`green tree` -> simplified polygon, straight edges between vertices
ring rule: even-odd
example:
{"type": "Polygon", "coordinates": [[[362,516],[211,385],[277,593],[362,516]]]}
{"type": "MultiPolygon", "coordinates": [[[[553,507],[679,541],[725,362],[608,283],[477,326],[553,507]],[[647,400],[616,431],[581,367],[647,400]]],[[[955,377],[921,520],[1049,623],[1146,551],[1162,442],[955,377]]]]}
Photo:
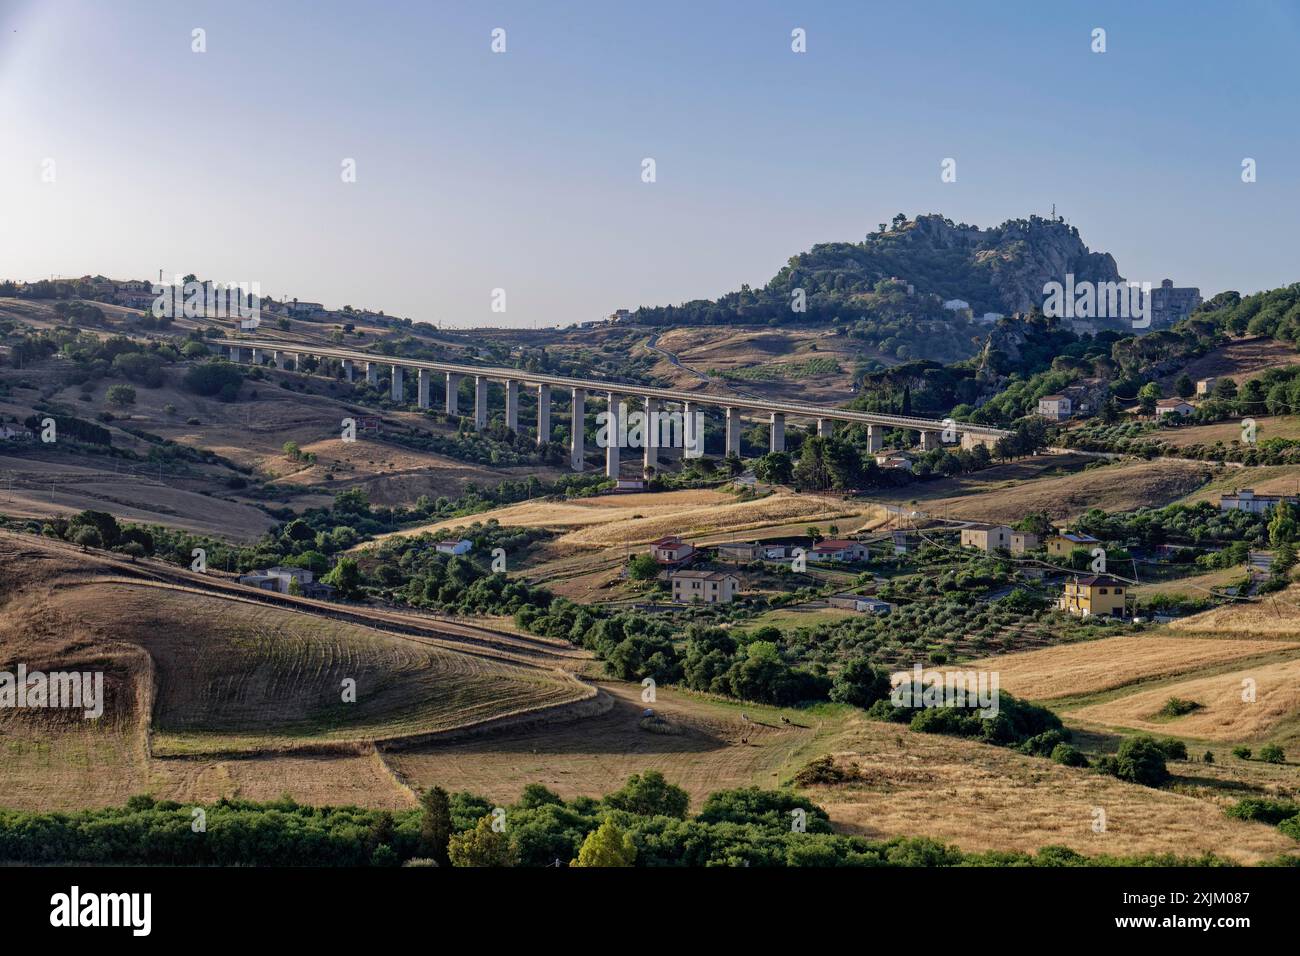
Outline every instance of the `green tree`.
{"type": "Polygon", "coordinates": [[[1149,382],[1140,388],[1138,394],[1139,402],[1143,413],[1149,415],[1153,413],[1155,409],[1157,401],[1163,396],[1159,385],[1155,382],[1149,382]]]}
{"type": "Polygon", "coordinates": [[[1175,391],[1178,397],[1185,399],[1191,398],[1195,393],[1195,385],[1189,374],[1185,372],[1180,375],[1175,384],[1175,391]]]}
{"type": "Polygon", "coordinates": [[[492,826],[492,816],[481,817],[473,830],[452,836],[448,844],[448,858],[453,867],[510,867],[516,865],[516,856],[510,841],[504,832],[495,831],[492,826]]]}
{"type": "Polygon", "coordinates": [[[632,775],[622,789],[606,796],[605,803],[610,807],[643,816],[667,816],[685,820],[689,804],[689,796],[685,790],[668,783],[659,771],[648,771],[642,775],[632,775]]]}
{"type": "Polygon", "coordinates": [[[632,580],[641,581],[655,580],[660,570],[660,566],[653,556],[647,553],[639,553],[631,558],[628,563],[628,575],[632,580]]]}
{"type": "Polygon", "coordinates": [[[579,851],[578,857],[570,865],[580,867],[632,867],[636,857],[636,849],[630,834],[625,834],[612,820],[607,820],[586,837],[579,851]]]}
{"type": "Polygon", "coordinates": [[[1158,787],[1167,782],[1170,776],[1166,766],[1166,753],[1158,741],[1150,736],[1142,735],[1128,738],[1121,743],[1116,756],[1116,774],[1119,778],[1151,787],[1158,787]]]}
{"type": "Polygon", "coordinates": [[[344,557],[339,559],[334,568],[322,578],[322,582],[335,588],[341,597],[348,599],[354,599],[360,596],[362,592],[361,587],[362,580],[359,566],[354,559],[344,557]]]}
{"type": "Polygon", "coordinates": [[[1269,537],[1270,543],[1276,547],[1283,543],[1294,540],[1297,526],[1292,507],[1286,500],[1281,500],[1273,510],[1273,514],[1268,526],[1269,537]]]}
{"type": "Polygon", "coordinates": [[[282,452],[288,458],[296,461],[300,459],[302,454],[300,447],[296,441],[288,440],[282,446],[282,452]]]}
{"type": "Polygon", "coordinates": [[[754,467],[755,475],[758,480],[773,484],[788,484],[792,481],[794,473],[794,464],[789,454],[785,452],[774,452],[763,456],[756,461],[754,467]]]}
{"type": "Polygon", "coordinates": [[[452,826],[449,797],[446,790],[438,786],[433,786],[420,796],[421,812],[420,841],[420,853],[444,867],[450,865],[449,845],[452,834],[452,826]]]}
{"type": "Polygon", "coordinates": [[[106,398],[109,403],[119,407],[124,407],[135,404],[136,398],[136,392],[133,386],[122,384],[112,385],[107,391],[106,398]]]}

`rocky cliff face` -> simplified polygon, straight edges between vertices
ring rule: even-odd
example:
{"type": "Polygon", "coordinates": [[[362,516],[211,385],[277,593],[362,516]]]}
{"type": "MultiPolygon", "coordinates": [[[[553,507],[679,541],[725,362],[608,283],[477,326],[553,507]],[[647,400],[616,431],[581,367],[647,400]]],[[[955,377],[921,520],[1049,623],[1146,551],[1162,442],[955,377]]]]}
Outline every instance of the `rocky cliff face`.
{"type": "Polygon", "coordinates": [[[1094,253],[1083,243],[1076,228],[1059,221],[1032,216],[1028,219],[1012,220],[986,230],[964,225],[956,225],[938,215],[919,216],[912,226],[929,245],[946,249],[964,246],[977,273],[984,275],[1004,313],[1025,312],[1043,303],[1043,286],[1050,281],[1064,282],[1067,274],[1073,274],[1076,281],[1110,282],[1122,281],[1114,258],[1109,253],[1094,253]]]}

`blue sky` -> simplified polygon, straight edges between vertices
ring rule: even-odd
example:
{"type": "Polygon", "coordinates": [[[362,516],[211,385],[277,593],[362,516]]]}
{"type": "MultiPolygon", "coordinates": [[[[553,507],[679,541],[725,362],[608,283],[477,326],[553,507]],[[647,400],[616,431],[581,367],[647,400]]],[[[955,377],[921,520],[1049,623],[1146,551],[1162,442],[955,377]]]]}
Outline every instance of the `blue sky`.
{"type": "Polygon", "coordinates": [[[497,3],[0,0],[0,275],[24,278],[92,273],[132,278],[189,272],[224,281],[259,281],[263,293],[375,308],[450,325],[542,325],[596,318],[617,308],[670,303],[764,283],[793,254],[823,240],[856,241],[896,213],[936,213],[985,226],[1057,206],[1092,248],[1114,254],[1125,277],[1247,292],[1300,280],[1294,225],[1300,221],[1300,80],[1293,66],[1300,39],[1300,2],[999,3],[497,3]],[[808,53],[790,52],[792,28],[806,29],[808,53]],[[940,182],[940,160],[957,159],[957,182],[940,182]],[[1257,160],[1258,182],[1241,183],[1242,158],[1257,160]],[[506,289],[507,313],[490,312],[492,289],[506,289]],[[1107,53],[1090,52],[1093,28],[1106,29],[1107,53]],[[490,32],[506,29],[507,53],[492,54],[490,32]],[[207,53],[190,52],[193,28],[206,30],[207,53]],[[657,182],[641,182],[642,158],[655,158],[657,182]],[[356,159],[357,182],[340,181],[343,159],[356,159]],[[41,181],[46,159],[54,159],[55,182],[41,181]]]}

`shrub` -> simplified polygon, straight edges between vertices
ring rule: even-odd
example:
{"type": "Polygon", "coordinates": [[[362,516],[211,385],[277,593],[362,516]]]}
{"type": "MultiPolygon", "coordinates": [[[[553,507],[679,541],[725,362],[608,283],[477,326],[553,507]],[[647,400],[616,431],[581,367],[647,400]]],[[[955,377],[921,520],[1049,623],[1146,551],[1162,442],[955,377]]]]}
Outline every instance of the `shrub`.
{"type": "Polygon", "coordinates": [[[1243,760],[1251,760],[1253,753],[1250,747],[1240,745],[1235,747],[1232,750],[1233,755],[1243,760]]]}
{"type": "Polygon", "coordinates": [[[1055,746],[1050,755],[1053,762],[1072,767],[1088,767],[1088,761],[1086,757],[1080,750],[1066,743],[1060,743],[1055,746]]]}
{"type": "Polygon", "coordinates": [[[1146,734],[1125,739],[1121,744],[1116,755],[1116,776],[1121,779],[1151,787],[1158,787],[1168,781],[1169,775],[1166,765],[1166,753],[1160,742],[1146,734]]]}
{"type": "Polygon", "coordinates": [[[1281,764],[1285,763],[1285,752],[1281,747],[1275,744],[1269,744],[1262,747],[1260,751],[1259,756],[1262,761],[1274,764],[1281,764]]]}
{"type": "Polygon", "coordinates": [[[1183,741],[1172,738],[1166,738],[1157,742],[1168,760],[1186,760],[1188,757],[1187,747],[1183,741]]]}
{"type": "Polygon", "coordinates": [[[106,398],[108,402],[120,407],[124,407],[135,404],[136,398],[136,392],[133,386],[121,384],[111,386],[107,391],[106,398]]]}
{"type": "Polygon", "coordinates": [[[1256,821],[1276,825],[1300,814],[1300,804],[1294,801],[1265,798],[1247,798],[1241,800],[1226,810],[1227,815],[1238,819],[1256,821]]]}
{"type": "Polygon", "coordinates": [[[1175,697],[1171,697],[1159,711],[1158,716],[1169,718],[1174,718],[1182,716],[1201,708],[1203,705],[1198,702],[1175,697]]]}

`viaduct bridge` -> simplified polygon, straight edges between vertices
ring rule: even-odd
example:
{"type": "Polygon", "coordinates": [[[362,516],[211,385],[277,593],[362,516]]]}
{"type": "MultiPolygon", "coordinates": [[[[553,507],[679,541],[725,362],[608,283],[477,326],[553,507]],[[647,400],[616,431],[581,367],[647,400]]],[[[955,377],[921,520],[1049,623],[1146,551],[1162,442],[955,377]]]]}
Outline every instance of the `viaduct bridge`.
{"type": "MultiPolygon", "coordinates": [[[[489,419],[488,388],[490,381],[504,385],[506,427],[518,431],[520,387],[536,388],[538,445],[550,441],[551,391],[557,388],[570,394],[572,421],[583,421],[588,394],[604,396],[608,401],[610,430],[617,433],[620,402],[639,398],[648,421],[667,404],[680,405],[686,427],[685,446],[694,447],[703,437],[693,435],[697,412],[719,408],[725,415],[725,455],[740,455],[741,414],[758,415],[769,423],[770,451],[784,451],[786,419],[815,422],[818,435],[830,435],[834,422],[865,425],[869,450],[880,451],[886,429],[900,429],[917,433],[921,450],[937,448],[945,431],[967,448],[980,444],[991,446],[1008,431],[987,426],[865,412],[815,405],[550,375],[503,367],[484,367],[388,356],[328,346],[272,340],[220,339],[211,343],[229,350],[231,361],[261,364],[268,360],[283,370],[291,359],[297,368],[303,355],[339,362],[346,381],[352,382],[361,369],[368,384],[379,386],[381,368],[390,368],[390,394],[394,401],[405,401],[405,372],[416,375],[418,407],[431,408],[431,384],[435,373],[443,381],[444,411],[450,416],[459,416],[459,384],[464,378],[474,381],[473,421],[478,430],[486,428],[489,419]]],[[[582,471],[585,453],[583,428],[572,428],[570,442],[572,469],[582,471]]],[[[618,478],[620,465],[620,444],[612,440],[606,447],[606,474],[618,478]]],[[[658,466],[658,449],[652,441],[644,443],[644,466],[647,471],[658,466]]]]}

